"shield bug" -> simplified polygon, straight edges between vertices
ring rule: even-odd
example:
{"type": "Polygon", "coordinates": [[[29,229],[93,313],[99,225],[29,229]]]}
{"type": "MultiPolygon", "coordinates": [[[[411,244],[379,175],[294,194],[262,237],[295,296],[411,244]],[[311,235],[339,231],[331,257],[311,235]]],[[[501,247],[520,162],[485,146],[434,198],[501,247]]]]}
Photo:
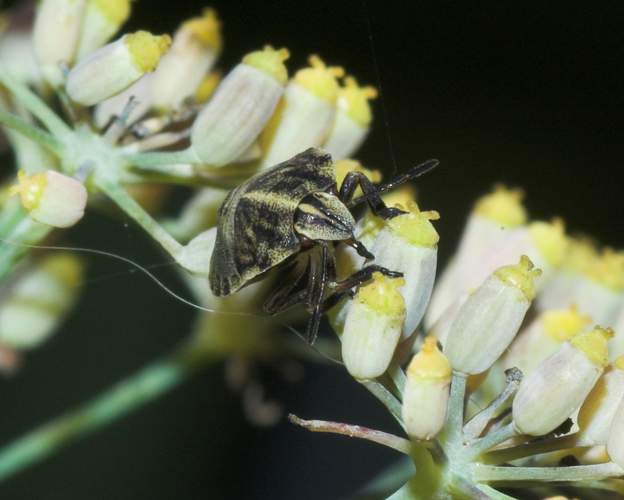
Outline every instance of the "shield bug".
{"type": "Polygon", "coordinates": [[[220,207],[216,241],[210,264],[209,281],[211,289],[216,296],[226,296],[236,292],[247,284],[264,278],[269,270],[280,267],[289,269],[294,277],[270,295],[263,307],[266,313],[275,314],[297,304],[304,304],[311,315],[306,330],[308,342],[313,343],[317,334],[322,313],[356,286],[370,279],[375,270],[394,278],[402,275],[377,265],[368,265],[344,280],[336,281],[334,246],[341,243],[349,244],[362,256],[370,260],[375,258],[354,236],[355,220],[349,209],[366,201],[375,215],[388,219],[403,213],[400,209],[385,206],[380,194],[429,171],[438,164],[438,160],[430,160],[413,168],[384,185],[377,187],[361,172],[349,172],[341,186],[337,186],[335,170],[331,155],[317,148],[311,148],[285,161],[255,175],[231,191],[220,207]],[[364,194],[360,198],[352,199],[358,185],[364,194]]]}

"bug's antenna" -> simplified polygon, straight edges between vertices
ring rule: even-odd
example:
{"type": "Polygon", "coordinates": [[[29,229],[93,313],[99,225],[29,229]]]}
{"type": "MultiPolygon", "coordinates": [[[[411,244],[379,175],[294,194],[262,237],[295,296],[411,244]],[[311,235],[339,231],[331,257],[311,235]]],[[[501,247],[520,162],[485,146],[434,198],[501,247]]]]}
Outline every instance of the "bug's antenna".
{"type": "Polygon", "coordinates": [[[398,171],[391,131],[389,117],[385,101],[381,76],[375,45],[374,37],[369,12],[367,0],[363,0],[364,11],[370,49],[376,81],[379,91],[380,102],[387,141],[394,174],[398,171]]]}
{"type": "MultiPolygon", "coordinates": [[[[430,159],[423,163],[413,167],[406,172],[397,176],[389,182],[377,187],[375,191],[376,194],[380,194],[395,188],[403,184],[427,173],[439,165],[439,160],[435,159],[430,159]]],[[[347,207],[350,208],[367,201],[369,197],[367,193],[347,203],[347,207]]]]}
{"type": "Polygon", "coordinates": [[[34,245],[11,241],[0,238],[0,242],[6,244],[25,248],[60,251],[71,251],[108,257],[128,264],[135,268],[144,274],[168,294],[175,299],[193,308],[206,312],[225,315],[236,316],[245,316],[262,317],[261,315],[247,312],[221,311],[216,309],[205,307],[195,303],[183,297],[172,290],[147,268],[129,258],[107,251],[89,248],[63,246],[41,245],[34,245]]]}

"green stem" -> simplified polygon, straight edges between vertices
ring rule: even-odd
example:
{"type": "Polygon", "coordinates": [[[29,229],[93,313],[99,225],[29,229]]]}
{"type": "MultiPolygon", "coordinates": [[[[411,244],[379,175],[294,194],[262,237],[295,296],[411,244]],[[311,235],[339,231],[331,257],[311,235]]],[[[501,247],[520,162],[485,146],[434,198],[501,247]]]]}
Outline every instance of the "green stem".
{"type": "Polygon", "coordinates": [[[529,443],[493,451],[488,453],[484,457],[484,461],[489,464],[499,464],[508,462],[529,456],[576,447],[578,437],[577,433],[549,439],[544,439],[529,443]]]}
{"type": "Polygon", "coordinates": [[[123,160],[134,166],[140,167],[145,170],[152,168],[155,172],[163,173],[161,166],[181,164],[194,164],[198,163],[196,156],[189,148],[183,151],[161,152],[135,153],[124,155],[123,160]]]}
{"type": "Polygon", "coordinates": [[[504,467],[476,464],[473,469],[473,478],[477,481],[481,482],[498,481],[529,481],[560,482],[594,480],[615,477],[622,477],[624,474],[624,470],[616,464],[611,462],[601,464],[593,465],[562,467],[504,467]]]}
{"type": "MultiPolygon", "coordinates": [[[[198,367],[197,359],[189,356],[187,349],[181,349],[172,355],[147,366],[80,407],[17,439],[0,450],[0,481],[8,478],[27,467],[43,460],[70,443],[117,420],[146,403],[153,400],[176,387],[198,367]]],[[[204,358],[202,363],[206,364],[212,358],[204,358]]]]}
{"type": "Polygon", "coordinates": [[[469,447],[467,451],[470,461],[474,461],[476,459],[482,454],[493,447],[507,440],[516,435],[516,432],[513,423],[509,423],[509,424],[495,431],[488,434],[484,437],[473,442],[469,447]]]}
{"type": "Polygon", "coordinates": [[[15,80],[8,75],[4,68],[0,64],[0,81],[26,109],[32,113],[36,118],[40,120],[53,135],[60,137],[71,133],[71,128],[49,108],[47,104],[34,93],[25,85],[15,80]]]}
{"type": "Polygon", "coordinates": [[[30,218],[20,207],[18,211],[11,217],[6,222],[0,230],[0,237],[2,240],[0,243],[0,281],[2,281],[13,269],[18,261],[31,249],[30,246],[38,244],[42,240],[50,233],[53,228],[49,226],[39,223],[30,218]]]}
{"type": "Polygon", "coordinates": [[[492,419],[498,416],[507,405],[509,400],[516,392],[522,379],[522,372],[515,367],[506,371],[507,380],[506,385],[502,392],[483,410],[475,415],[464,427],[464,434],[467,440],[471,440],[479,437],[492,419]]]}
{"type": "Polygon", "coordinates": [[[359,382],[370,391],[391,413],[399,423],[404,430],[404,425],[402,421],[402,410],[401,403],[394,397],[390,391],[379,382],[371,380],[361,381],[359,382]]]}
{"type": "Polygon", "coordinates": [[[401,395],[401,400],[403,394],[406,381],[406,377],[404,372],[400,365],[396,362],[392,362],[387,371],[393,383],[398,391],[399,395],[401,395]]]}
{"type": "Polygon", "coordinates": [[[452,446],[461,443],[463,434],[465,398],[467,375],[457,372],[453,372],[448,408],[448,415],[445,432],[446,436],[446,441],[452,446]]]}
{"type": "Polygon", "coordinates": [[[176,261],[184,247],[174,238],[119,185],[113,182],[101,179],[96,179],[97,186],[129,216],[145,229],[151,237],[157,241],[176,261]]]}
{"type": "Polygon", "coordinates": [[[487,485],[480,484],[476,487],[489,497],[488,498],[495,500],[515,500],[515,497],[511,497],[487,485]]]}
{"type": "Polygon", "coordinates": [[[58,154],[62,148],[61,144],[55,137],[41,129],[31,124],[17,116],[0,109],[0,123],[16,131],[57,154],[58,154]]]}

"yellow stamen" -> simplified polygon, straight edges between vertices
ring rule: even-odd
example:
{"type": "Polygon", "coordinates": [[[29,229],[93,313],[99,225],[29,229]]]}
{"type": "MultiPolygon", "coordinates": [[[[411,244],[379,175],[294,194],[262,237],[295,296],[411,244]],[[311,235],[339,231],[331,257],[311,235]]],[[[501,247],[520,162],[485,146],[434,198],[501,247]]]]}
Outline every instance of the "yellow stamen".
{"type": "Polygon", "coordinates": [[[311,67],[304,68],[298,71],[293,78],[294,82],[306,89],[313,94],[320,98],[328,101],[332,103],[337,99],[339,88],[337,78],[344,76],[344,71],[342,67],[327,67],[320,57],[316,55],[311,55],[308,60],[311,67]]]}
{"type": "Polygon", "coordinates": [[[29,211],[33,210],[37,207],[39,203],[47,182],[47,178],[45,173],[41,173],[28,176],[24,171],[20,170],[18,173],[18,182],[10,188],[9,193],[11,196],[19,194],[22,206],[29,211]]]}
{"type": "Polygon", "coordinates": [[[171,44],[171,37],[167,35],[156,36],[146,31],[140,31],[125,36],[124,40],[132,57],[134,63],[139,71],[144,72],[149,72],[154,70],[158,64],[162,55],[168,50],[171,44]]]}
{"type": "Polygon", "coordinates": [[[584,353],[590,361],[599,366],[606,367],[608,363],[608,340],[614,336],[614,331],[610,328],[604,328],[596,326],[593,330],[575,335],[570,341],[571,345],[584,353]]]}
{"type": "Polygon", "coordinates": [[[92,5],[100,11],[103,16],[109,20],[112,25],[119,26],[127,20],[130,14],[131,8],[131,0],[92,0],[92,5]]]}
{"type": "Polygon", "coordinates": [[[374,272],[371,281],[361,286],[356,295],[356,300],[366,305],[378,313],[391,316],[401,316],[405,314],[405,303],[401,293],[397,290],[406,283],[403,278],[392,278],[385,276],[378,272],[374,272]]]}
{"type": "Polygon", "coordinates": [[[601,255],[591,260],[585,271],[587,276],[591,279],[616,292],[624,291],[624,253],[620,252],[616,252],[608,248],[603,251],[601,255]]]}
{"type": "Polygon", "coordinates": [[[530,224],[529,230],[532,238],[540,253],[548,263],[555,267],[560,266],[565,256],[568,246],[568,239],[565,233],[565,227],[562,219],[556,218],[551,223],[543,222],[534,222],[530,224]]]}
{"type": "Polygon", "coordinates": [[[284,48],[276,50],[270,45],[266,45],[263,50],[255,51],[248,54],[243,58],[242,62],[257,69],[266,73],[277,80],[279,83],[284,84],[288,78],[288,73],[286,67],[283,63],[288,59],[290,55],[288,49],[284,48]]]}
{"type": "MultiPolygon", "coordinates": [[[[393,232],[406,240],[414,246],[433,247],[439,242],[439,236],[431,222],[440,218],[438,211],[421,211],[415,202],[411,202],[407,204],[407,213],[394,217],[387,222],[388,226],[393,232]]],[[[398,206],[399,209],[405,210],[403,206],[398,206]]]]}
{"type": "Polygon", "coordinates": [[[506,284],[518,288],[524,295],[526,299],[530,301],[534,299],[536,294],[534,280],[535,278],[540,276],[542,272],[540,269],[536,269],[530,259],[524,254],[520,259],[519,263],[515,265],[504,266],[495,271],[495,275],[506,284]]]}
{"type": "Polygon", "coordinates": [[[620,355],[613,363],[613,365],[616,369],[623,370],[624,370],[624,355],[620,355]]]}
{"type": "Polygon", "coordinates": [[[479,199],[474,208],[474,212],[479,215],[494,222],[510,228],[520,226],[526,223],[527,217],[526,210],[522,204],[522,200],[524,196],[523,191],[518,189],[507,189],[503,184],[497,184],[493,192],[479,199]]]}
{"type": "Polygon", "coordinates": [[[414,356],[407,369],[407,377],[412,378],[431,380],[450,379],[452,371],[450,363],[446,357],[438,348],[436,338],[432,336],[428,336],[425,340],[421,350],[414,356]]]}
{"type": "Polygon", "coordinates": [[[552,338],[561,342],[568,340],[585,328],[591,321],[591,317],[580,314],[576,306],[571,306],[569,309],[548,311],[543,314],[542,321],[545,333],[552,338]]]}
{"type": "Polygon", "coordinates": [[[190,19],[182,24],[181,30],[188,32],[204,46],[213,48],[216,51],[220,51],[222,46],[221,23],[215,10],[211,8],[207,8],[202,11],[202,16],[190,19]]]}
{"type": "Polygon", "coordinates": [[[367,127],[370,123],[372,119],[372,114],[369,100],[375,99],[378,95],[377,91],[374,87],[368,86],[360,87],[354,77],[347,76],[344,81],[344,85],[338,92],[337,104],[339,108],[343,109],[350,118],[363,127],[367,127]]]}

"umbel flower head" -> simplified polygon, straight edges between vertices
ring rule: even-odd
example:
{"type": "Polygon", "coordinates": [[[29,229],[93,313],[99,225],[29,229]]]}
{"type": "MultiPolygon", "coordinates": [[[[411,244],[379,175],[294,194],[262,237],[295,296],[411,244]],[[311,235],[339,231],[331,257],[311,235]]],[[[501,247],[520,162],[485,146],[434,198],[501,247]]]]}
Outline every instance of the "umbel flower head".
{"type": "MultiPolygon", "coordinates": [[[[240,56],[234,68],[216,68],[224,45],[219,16],[210,8],[179,24],[173,36],[118,32],[131,14],[129,0],[40,0],[30,35],[9,26],[0,41],[0,122],[22,168],[0,192],[0,239],[19,243],[0,247],[0,368],[14,368],[22,353],[48,340],[74,302],[82,274],[81,263],[67,253],[21,261],[31,249],[80,221],[89,206],[111,203],[140,225],[178,266],[194,300],[170,294],[205,311],[181,349],[78,410],[0,451],[0,480],[67,442],[175,386],[204,364],[233,357],[239,365],[316,352],[277,333],[278,326],[300,318],[301,309],[275,320],[267,315],[302,303],[315,314],[327,309],[337,338],[320,338],[316,350],[341,358],[347,372],[385,406],[401,428],[402,436],[354,425],[291,417],[291,421],[315,431],[333,432],[370,440],[406,455],[403,485],[387,481],[389,498],[502,498],[506,486],[521,487],[518,498],[534,494],[545,480],[554,494],[563,482],[569,488],[620,489],[624,472],[623,329],[610,329],[616,322],[624,326],[624,258],[622,252],[566,235],[563,220],[530,220],[521,190],[499,186],[473,204],[457,250],[438,278],[438,211],[421,211],[410,185],[387,193],[393,181],[380,187],[382,172],[353,157],[371,128],[373,89],[315,54],[304,68],[287,68],[289,50],[269,45],[240,56]],[[235,258],[253,272],[288,248],[284,238],[275,243],[258,236],[271,233],[299,237],[283,264],[241,280],[241,289],[222,298],[209,282],[214,254],[218,266],[231,267],[235,258]],[[151,212],[169,186],[180,183],[194,190],[179,214],[158,220],[151,212]],[[219,246],[219,237],[231,230],[224,214],[233,205],[242,229],[232,241],[234,257],[219,246]],[[602,451],[601,464],[566,466],[554,462],[571,453],[586,461],[578,447],[602,451]],[[237,204],[229,204],[246,188],[278,171],[285,176],[237,204]],[[341,239],[310,237],[307,217],[320,217],[341,239]],[[322,158],[322,173],[315,179],[314,162],[297,163],[300,158],[322,158]],[[292,170],[268,170],[288,159],[292,170]],[[315,189],[295,199],[311,183],[315,189]]],[[[239,366],[230,382],[240,390],[245,411],[256,422],[275,421],[280,407],[265,399],[257,381],[246,381],[239,366]]],[[[432,167],[432,160],[395,179],[394,184],[432,167]]]]}

